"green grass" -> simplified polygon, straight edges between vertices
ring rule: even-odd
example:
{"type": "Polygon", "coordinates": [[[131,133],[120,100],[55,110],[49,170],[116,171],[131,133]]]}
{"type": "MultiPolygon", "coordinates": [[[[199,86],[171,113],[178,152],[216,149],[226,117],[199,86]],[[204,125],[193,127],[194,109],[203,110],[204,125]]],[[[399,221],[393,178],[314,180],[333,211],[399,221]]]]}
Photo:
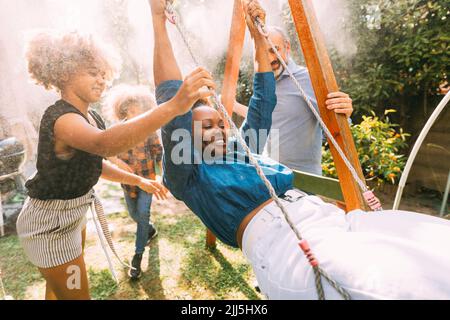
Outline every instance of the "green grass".
{"type": "Polygon", "coordinates": [[[8,236],[0,239],[0,267],[3,272],[3,276],[2,277],[7,294],[11,295],[16,299],[25,299],[27,288],[35,284],[44,282],[43,281],[37,268],[27,261],[17,236],[8,236]]]}
{"type": "Polygon", "coordinates": [[[254,300],[259,298],[253,289],[246,280],[250,272],[250,268],[247,264],[237,261],[233,264],[225,257],[221,250],[215,249],[209,250],[204,248],[204,239],[202,239],[195,245],[187,249],[188,251],[187,258],[182,270],[183,278],[183,283],[185,287],[193,287],[198,286],[207,287],[209,291],[213,292],[216,299],[226,299],[230,291],[235,292],[240,292],[248,299],[254,300]]]}
{"type": "Polygon", "coordinates": [[[106,269],[100,271],[96,271],[89,267],[88,273],[91,293],[92,299],[99,300],[103,300],[107,299],[116,293],[118,289],[118,285],[112,277],[110,271],[106,269]]]}
{"type": "MultiPolygon", "coordinates": [[[[97,300],[133,300],[150,299],[154,300],[177,299],[261,299],[252,286],[254,277],[251,269],[240,251],[219,243],[216,250],[208,250],[205,245],[206,230],[198,218],[183,206],[175,205],[174,208],[164,213],[152,212],[153,219],[159,231],[159,236],[154,240],[144,256],[143,268],[144,272],[140,280],[133,282],[128,279],[126,270],[113,258],[114,267],[119,278],[119,285],[114,281],[109,271],[103,252],[93,231],[88,234],[85,258],[88,269],[91,297],[97,300]]],[[[17,299],[44,299],[45,283],[37,269],[28,262],[16,235],[0,239],[0,265],[4,274],[4,280],[7,291],[17,299]]],[[[127,212],[120,212],[108,217],[108,221],[114,228],[113,236],[120,256],[126,261],[130,260],[134,252],[135,230],[136,225],[128,216],[127,212]]],[[[166,208],[165,203],[157,204],[157,209],[166,208]]]]}

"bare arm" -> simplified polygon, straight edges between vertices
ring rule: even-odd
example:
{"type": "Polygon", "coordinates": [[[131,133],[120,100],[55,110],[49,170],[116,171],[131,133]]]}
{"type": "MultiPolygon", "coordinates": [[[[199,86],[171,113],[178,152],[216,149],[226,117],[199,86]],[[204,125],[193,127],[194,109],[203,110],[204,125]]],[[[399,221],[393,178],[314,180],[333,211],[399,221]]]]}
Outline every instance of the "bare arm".
{"type": "Polygon", "coordinates": [[[248,106],[246,106],[236,101],[234,103],[234,107],[233,111],[238,115],[244,118],[246,118],[248,113],[248,106]]]}
{"type": "Polygon", "coordinates": [[[166,103],[138,117],[124,123],[118,124],[107,130],[103,131],[90,125],[82,116],[73,113],[65,114],[56,121],[54,129],[55,137],[69,146],[75,149],[102,156],[107,158],[132,149],[135,145],[145,140],[151,134],[180,114],[185,114],[178,105],[176,97],[166,103]]]}
{"type": "Polygon", "coordinates": [[[182,74],[177,63],[169,37],[167,32],[166,23],[166,19],[164,11],[166,0],[149,0],[152,10],[153,24],[155,44],[154,47],[154,78],[156,87],[165,81],[172,80],[182,80],[182,74]]]}
{"type": "MultiPolygon", "coordinates": [[[[255,70],[258,72],[272,72],[270,65],[269,59],[266,59],[267,55],[264,51],[264,45],[266,40],[264,39],[258,38],[258,40],[255,40],[255,70]]],[[[247,118],[248,112],[248,106],[242,104],[236,101],[234,103],[233,110],[236,114],[244,118],[247,118]]]]}
{"type": "Polygon", "coordinates": [[[101,178],[110,181],[132,186],[136,186],[148,193],[154,194],[158,199],[167,199],[167,189],[158,182],[154,180],[150,180],[128,172],[121,169],[115,166],[108,161],[104,160],[102,170],[102,174],[101,178]]]}
{"type": "Polygon", "coordinates": [[[118,168],[130,173],[133,173],[133,171],[128,164],[123,161],[117,157],[111,157],[107,159],[110,163],[118,167],[118,168]]]}
{"type": "MultiPolygon", "coordinates": [[[[154,49],[154,69],[153,67],[155,85],[158,86],[165,81],[174,80],[184,80],[173,51],[172,45],[167,30],[166,23],[165,8],[166,0],[149,0],[152,11],[152,16],[155,42],[154,49]]],[[[175,98],[179,96],[181,92],[188,90],[197,92],[192,105],[199,100],[211,96],[217,85],[213,82],[211,73],[200,66],[185,78],[181,87],[175,98]],[[192,88],[193,84],[200,79],[203,79],[203,86],[199,86],[192,88]]]]}
{"type": "Polygon", "coordinates": [[[142,178],[134,174],[121,169],[111,163],[107,160],[104,160],[103,162],[101,178],[109,181],[114,182],[120,183],[132,186],[138,186],[141,182],[142,178]]]}
{"type": "Polygon", "coordinates": [[[268,44],[266,38],[260,33],[255,25],[254,21],[258,18],[261,22],[265,24],[266,14],[257,0],[244,0],[244,9],[246,16],[246,22],[250,32],[252,39],[253,37],[255,48],[255,72],[263,73],[266,72],[272,72],[272,69],[269,57],[267,53],[268,44]]]}

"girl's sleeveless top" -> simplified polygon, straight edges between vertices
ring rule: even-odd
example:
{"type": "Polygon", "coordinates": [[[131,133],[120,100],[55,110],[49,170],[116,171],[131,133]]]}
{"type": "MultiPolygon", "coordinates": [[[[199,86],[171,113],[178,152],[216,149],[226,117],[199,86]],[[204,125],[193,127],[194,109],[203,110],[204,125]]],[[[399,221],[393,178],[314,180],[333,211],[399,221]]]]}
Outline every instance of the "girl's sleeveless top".
{"type": "MultiPolygon", "coordinates": [[[[42,200],[68,200],[78,198],[88,193],[98,181],[102,172],[102,165],[103,157],[78,150],[76,150],[74,156],[69,160],[62,160],[57,157],[54,150],[55,145],[54,130],[54,126],[57,120],[62,116],[69,113],[79,114],[89,122],[85,115],[66,101],[59,100],[45,111],[40,125],[37,166],[37,173],[25,184],[30,198],[42,200]]],[[[99,129],[105,130],[105,124],[99,115],[93,111],[88,111],[96,122],[99,129]]]]}

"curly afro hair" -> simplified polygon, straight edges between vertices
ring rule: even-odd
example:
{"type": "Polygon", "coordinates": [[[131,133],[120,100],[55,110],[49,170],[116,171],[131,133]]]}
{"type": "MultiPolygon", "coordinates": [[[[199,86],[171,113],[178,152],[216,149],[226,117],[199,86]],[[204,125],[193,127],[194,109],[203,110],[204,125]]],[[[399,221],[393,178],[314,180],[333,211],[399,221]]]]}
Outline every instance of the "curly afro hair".
{"type": "Polygon", "coordinates": [[[94,39],[91,35],[83,35],[77,32],[73,32],[62,34],[51,31],[41,31],[35,33],[27,43],[26,52],[26,58],[28,65],[28,70],[31,77],[38,85],[42,85],[45,89],[49,90],[53,89],[62,90],[72,75],[86,68],[95,67],[105,72],[108,80],[112,80],[118,73],[120,64],[119,60],[112,50],[94,39]]]}
{"type": "Polygon", "coordinates": [[[112,121],[121,121],[126,119],[128,115],[128,111],[131,106],[139,106],[144,112],[153,109],[156,105],[155,95],[151,92],[150,87],[141,85],[133,85],[121,84],[110,89],[103,104],[103,113],[112,121]]]}

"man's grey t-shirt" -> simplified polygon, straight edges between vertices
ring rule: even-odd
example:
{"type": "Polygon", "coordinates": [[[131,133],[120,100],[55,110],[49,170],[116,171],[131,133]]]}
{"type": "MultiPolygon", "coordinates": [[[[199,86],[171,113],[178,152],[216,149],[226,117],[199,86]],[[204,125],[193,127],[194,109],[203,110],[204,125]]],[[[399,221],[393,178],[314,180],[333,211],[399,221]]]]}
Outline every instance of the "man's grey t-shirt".
{"type": "MultiPolygon", "coordinates": [[[[276,93],[278,102],[273,113],[272,120],[272,129],[266,147],[266,153],[272,158],[293,169],[315,174],[322,175],[321,161],[322,157],[322,142],[323,140],[322,131],[317,121],[305,102],[294,83],[285,70],[277,81],[276,93]]],[[[304,67],[298,66],[290,59],[288,66],[317,110],[317,102],[311,82],[308,70],[304,67]]]]}

